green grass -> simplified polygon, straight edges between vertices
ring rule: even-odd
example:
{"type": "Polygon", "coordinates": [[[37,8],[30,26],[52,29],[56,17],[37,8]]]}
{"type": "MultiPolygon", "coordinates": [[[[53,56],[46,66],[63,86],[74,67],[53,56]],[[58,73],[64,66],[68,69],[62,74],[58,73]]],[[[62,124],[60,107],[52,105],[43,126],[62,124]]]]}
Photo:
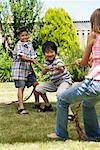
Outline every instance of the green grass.
{"type": "MultiPolygon", "coordinates": [[[[0,106],[0,139],[1,143],[8,143],[25,142],[36,142],[41,141],[39,142],[44,142],[48,141],[48,139],[46,135],[50,132],[54,131],[55,123],[56,110],[55,105],[57,104],[53,103],[52,104],[54,108],[54,112],[48,112],[44,113],[40,112],[39,113],[37,112],[32,108],[33,104],[34,103],[27,103],[25,104],[25,108],[29,111],[29,115],[19,115],[16,113],[17,105],[18,104],[13,104],[9,105],[1,103],[0,106]]],[[[77,134],[75,131],[75,123],[73,122],[71,123],[69,123],[69,128],[71,135],[70,133],[70,138],[74,140],[78,140],[77,135],[77,134]]]]}
{"type": "MultiPolygon", "coordinates": [[[[46,135],[50,132],[54,131],[55,126],[56,110],[56,102],[52,102],[53,108],[54,108],[54,112],[48,112],[44,113],[40,112],[40,113],[37,112],[32,108],[33,104],[33,98],[32,96],[30,101],[29,99],[25,104],[25,108],[29,111],[29,115],[18,115],[16,112],[18,105],[17,103],[9,105],[6,104],[8,101],[8,103],[12,101],[13,99],[16,100],[16,90],[14,87],[13,83],[2,83],[0,84],[2,88],[0,88],[1,89],[0,94],[2,104],[1,102],[0,105],[0,139],[1,143],[7,143],[26,142],[44,142],[48,141],[48,139],[46,135]],[[6,102],[6,103],[3,103],[3,98],[6,102]]],[[[71,130],[70,135],[71,139],[76,140],[78,140],[76,131],[75,130],[75,123],[73,122],[71,123],[69,123],[69,130],[71,130]]],[[[31,90],[27,89],[26,89],[25,94],[26,92],[28,96],[31,90]]]]}
{"type": "MultiPolygon", "coordinates": [[[[94,150],[95,145],[99,150],[100,146],[100,142],[91,142],[83,141],[79,142],[78,140],[78,136],[76,132],[75,122],[69,122],[69,131],[70,139],[72,140],[67,140],[66,142],[56,141],[52,141],[48,139],[46,135],[51,132],[54,131],[55,126],[56,108],[56,102],[52,102],[53,108],[54,108],[54,112],[42,113],[43,112],[38,113],[32,108],[33,104],[33,98],[31,97],[32,99],[27,101],[25,104],[26,109],[29,111],[29,115],[18,115],[16,112],[17,107],[17,103],[9,105],[5,104],[13,100],[13,96],[15,101],[16,99],[16,91],[13,85],[13,83],[0,83],[0,101],[1,99],[0,108],[0,150],[6,150],[9,145],[9,150],[17,150],[20,147],[21,150],[31,150],[34,146],[34,150],[44,150],[51,149],[60,150],[60,148],[65,150],[67,145],[69,145],[67,150],[75,149],[76,146],[78,150],[78,146],[81,146],[82,150],[88,146],[89,144],[93,150],[94,150]],[[3,104],[3,100],[4,98],[4,102],[3,104]],[[14,145],[14,149],[13,148],[14,145]],[[30,149],[29,148],[30,145],[30,149]]],[[[82,114],[81,109],[80,107],[79,117],[81,126],[83,127],[82,118],[82,114]]],[[[97,108],[98,117],[100,117],[100,103],[98,103],[97,108]]],[[[72,107],[74,111],[76,106],[72,106],[72,107]]],[[[29,96],[30,91],[28,88],[28,94],[29,96]]]]}
{"type": "Polygon", "coordinates": [[[18,115],[16,112],[17,105],[15,104],[10,105],[2,104],[0,106],[0,139],[1,143],[7,143],[24,142],[33,142],[40,141],[45,142],[47,140],[46,135],[46,134],[54,128],[55,120],[55,112],[51,113],[39,113],[34,110],[33,111],[32,105],[34,104],[30,103],[26,103],[28,104],[25,104],[26,109],[29,110],[30,115],[18,115]]]}

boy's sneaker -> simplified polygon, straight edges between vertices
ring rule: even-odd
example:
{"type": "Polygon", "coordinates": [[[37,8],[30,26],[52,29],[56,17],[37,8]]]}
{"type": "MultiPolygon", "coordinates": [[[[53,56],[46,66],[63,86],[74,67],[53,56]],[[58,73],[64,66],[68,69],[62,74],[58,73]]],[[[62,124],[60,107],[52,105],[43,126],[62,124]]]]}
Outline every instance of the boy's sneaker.
{"type": "Polygon", "coordinates": [[[45,105],[44,109],[43,107],[43,112],[52,112],[53,110],[51,103],[49,106],[45,105]]]}
{"type": "Polygon", "coordinates": [[[68,139],[67,138],[63,138],[59,136],[55,133],[50,133],[52,134],[48,134],[47,137],[53,140],[60,140],[64,141],[68,139]]]}
{"type": "Polygon", "coordinates": [[[33,108],[37,110],[37,112],[39,112],[43,111],[41,107],[41,104],[34,104],[33,108]]]}

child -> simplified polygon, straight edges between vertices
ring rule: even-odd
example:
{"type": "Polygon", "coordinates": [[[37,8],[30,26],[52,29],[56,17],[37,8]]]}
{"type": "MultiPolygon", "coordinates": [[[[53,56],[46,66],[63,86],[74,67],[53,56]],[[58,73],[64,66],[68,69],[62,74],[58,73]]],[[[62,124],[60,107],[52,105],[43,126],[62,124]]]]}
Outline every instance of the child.
{"type": "MultiPolygon", "coordinates": [[[[72,80],[70,74],[69,74],[64,66],[64,64],[61,59],[57,56],[56,57],[57,53],[57,47],[54,42],[48,41],[45,44],[44,42],[42,49],[45,56],[44,68],[42,72],[42,75],[44,75],[49,72],[50,74],[50,76],[51,80],[46,82],[41,85],[39,85],[36,87],[36,91],[40,93],[45,94],[47,92],[56,92],[57,90],[57,95],[59,95],[60,94],[62,90],[66,90],[72,83],[72,80]]],[[[69,111],[69,120],[73,120],[74,118],[73,112],[72,112],[70,108],[69,111]]],[[[45,107],[44,110],[45,111],[49,108],[45,107]]]]}
{"type": "MultiPolygon", "coordinates": [[[[12,70],[12,76],[14,80],[15,84],[15,87],[18,88],[18,99],[19,103],[18,114],[28,114],[28,113],[24,108],[23,99],[24,89],[26,85],[29,89],[29,87],[32,86],[35,88],[38,84],[37,79],[36,81],[36,76],[33,69],[31,65],[31,63],[36,63],[34,57],[34,50],[30,41],[29,43],[29,37],[27,29],[24,27],[23,27],[19,29],[18,34],[19,40],[14,49],[13,63],[12,70]]],[[[34,91],[35,101],[35,107],[36,109],[40,109],[40,107],[38,108],[39,99],[39,95],[34,91]]],[[[41,94],[41,95],[44,100],[46,104],[50,105],[47,99],[45,94],[41,94]]]]}
{"type": "Polygon", "coordinates": [[[83,116],[85,131],[87,138],[91,140],[100,140],[100,129],[97,118],[95,107],[94,107],[97,101],[100,100],[100,9],[96,9],[91,16],[90,23],[91,21],[91,28],[92,30],[88,38],[87,43],[86,50],[85,48],[84,54],[81,60],[77,60],[76,62],[79,66],[83,66],[87,64],[89,60],[91,54],[92,52],[92,66],[88,74],[83,82],[77,85],[65,90],[59,95],[58,94],[57,108],[56,127],[55,132],[47,135],[49,138],[54,139],[62,138],[63,139],[68,139],[68,132],[67,128],[68,120],[68,106],[72,103],[80,101],[84,100],[83,101],[82,105],[83,107],[83,116]]]}

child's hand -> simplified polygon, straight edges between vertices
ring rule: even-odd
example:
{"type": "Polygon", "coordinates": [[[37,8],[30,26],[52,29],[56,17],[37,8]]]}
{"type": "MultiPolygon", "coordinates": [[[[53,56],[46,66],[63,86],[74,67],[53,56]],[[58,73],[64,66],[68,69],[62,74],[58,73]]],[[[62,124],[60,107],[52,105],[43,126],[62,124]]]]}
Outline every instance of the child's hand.
{"type": "Polygon", "coordinates": [[[49,65],[45,67],[45,70],[49,71],[49,70],[53,69],[53,66],[51,65],[49,65]]]}
{"type": "Polygon", "coordinates": [[[25,56],[25,54],[21,52],[18,54],[21,56],[25,56]]]}
{"type": "Polygon", "coordinates": [[[58,73],[62,73],[64,70],[64,66],[59,65],[56,65],[52,67],[56,69],[60,72],[58,73]]]}
{"type": "Polygon", "coordinates": [[[45,75],[48,71],[52,69],[53,67],[54,66],[50,65],[45,67],[44,68],[42,71],[42,75],[45,75]]]}
{"type": "Polygon", "coordinates": [[[33,57],[32,61],[35,65],[37,62],[33,57]]]}
{"type": "Polygon", "coordinates": [[[82,58],[80,58],[76,60],[75,62],[79,67],[82,60],[82,58]]]}
{"type": "Polygon", "coordinates": [[[89,58],[88,64],[91,66],[93,61],[92,53],[89,58]]]}
{"type": "Polygon", "coordinates": [[[63,70],[61,69],[65,66],[56,65],[52,67],[58,70],[63,70]]]}

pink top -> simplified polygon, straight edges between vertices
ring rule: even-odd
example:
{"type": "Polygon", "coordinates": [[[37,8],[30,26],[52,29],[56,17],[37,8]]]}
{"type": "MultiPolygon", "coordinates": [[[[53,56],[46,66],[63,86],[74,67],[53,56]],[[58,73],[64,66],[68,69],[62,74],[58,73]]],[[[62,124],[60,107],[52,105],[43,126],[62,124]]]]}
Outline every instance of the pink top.
{"type": "Polygon", "coordinates": [[[87,76],[85,77],[88,78],[93,78],[95,80],[99,80],[100,82],[100,35],[98,35],[96,39],[96,41],[92,48],[92,60],[93,58],[92,66],[87,76]]]}

